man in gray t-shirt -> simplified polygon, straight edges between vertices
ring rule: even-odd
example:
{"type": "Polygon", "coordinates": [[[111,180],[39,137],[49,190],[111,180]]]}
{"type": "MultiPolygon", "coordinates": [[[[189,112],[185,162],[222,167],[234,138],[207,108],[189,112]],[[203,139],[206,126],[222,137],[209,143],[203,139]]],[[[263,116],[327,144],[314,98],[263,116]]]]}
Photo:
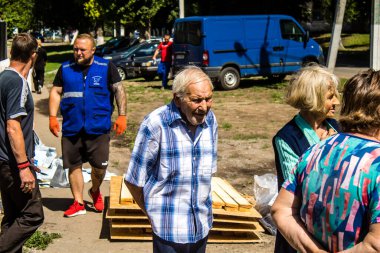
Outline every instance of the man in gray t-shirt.
{"type": "MultiPolygon", "coordinates": [[[[0,75],[0,92],[1,96],[0,111],[1,118],[0,119],[0,129],[6,129],[8,120],[20,117],[20,122],[25,144],[25,150],[28,158],[34,158],[33,128],[34,108],[33,99],[26,80],[18,72],[11,68],[6,68],[0,75]]],[[[15,158],[11,148],[10,141],[5,131],[0,131],[0,161],[8,161],[11,163],[16,163],[15,158]]]]}
{"type": "Polygon", "coordinates": [[[1,223],[0,246],[0,252],[22,252],[22,247],[25,242],[38,228],[43,223],[44,217],[40,191],[37,183],[35,170],[39,170],[33,164],[34,151],[33,134],[33,117],[34,109],[32,96],[26,78],[31,67],[32,67],[36,57],[37,42],[30,34],[22,33],[15,36],[12,43],[10,65],[0,75],[0,186],[1,196],[4,209],[4,216],[1,223]]]}

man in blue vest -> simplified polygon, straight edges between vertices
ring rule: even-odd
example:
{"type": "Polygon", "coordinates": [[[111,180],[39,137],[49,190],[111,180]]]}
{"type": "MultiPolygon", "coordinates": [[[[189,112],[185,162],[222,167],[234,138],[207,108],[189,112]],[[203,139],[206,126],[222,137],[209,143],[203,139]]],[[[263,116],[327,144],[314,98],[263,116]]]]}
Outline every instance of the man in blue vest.
{"type": "Polygon", "coordinates": [[[125,131],[127,123],[126,112],[126,96],[116,66],[107,60],[94,56],[95,50],[95,42],[92,36],[88,34],[79,34],[74,43],[74,59],[63,63],[57,73],[53,83],[53,87],[50,93],[49,106],[49,129],[57,137],[60,130],[57,115],[59,107],[63,118],[62,127],[62,147],[63,167],[69,169],[69,177],[70,185],[74,198],[74,202],[64,214],[66,218],[86,213],[83,197],[84,182],[82,172],[82,163],[89,162],[92,168],[91,176],[92,186],[89,190],[89,194],[93,201],[94,209],[100,212],[105,208],[100,191],[100,186],[104,177],[108,163],[111,122],[111,117],[113,110],[113,101],[115,97],[119,115],[113,127],[117,135],[121,134],[125,131]]]}

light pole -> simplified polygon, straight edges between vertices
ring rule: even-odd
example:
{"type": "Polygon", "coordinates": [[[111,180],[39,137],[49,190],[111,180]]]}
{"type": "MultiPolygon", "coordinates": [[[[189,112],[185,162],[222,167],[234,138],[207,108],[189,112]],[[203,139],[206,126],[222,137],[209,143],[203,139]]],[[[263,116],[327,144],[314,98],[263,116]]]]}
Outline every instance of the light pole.
{"type": "Polygon", "coordinates": [[[380,34],[380,16],[379,18],[380,12],[380,0],[374,0],[372,3],[372,10],[371,31],[371,41],[370,50],[371,54],[370,59],[370,67],[374,69],[375,70],[380,70],[380,58],[379,60],[380,54],[379,46],[380,34]]]}
{"type": "Polygon", "coordinates": [[[331,71],[333,71],[335,67],[339,46],[339,42],[341,35],[342,28],[345,9],[346,4],[346,0],[338,0],[336,5],[336,9],[334,21],[332,34],[327,58],[327,68],[331,71]]]}
{"type": "Polygon", "coordinates": [[[185,17],[184,4],[184,0],[179,0],[179,10],[180,18],[184,18],[185,17]]]}

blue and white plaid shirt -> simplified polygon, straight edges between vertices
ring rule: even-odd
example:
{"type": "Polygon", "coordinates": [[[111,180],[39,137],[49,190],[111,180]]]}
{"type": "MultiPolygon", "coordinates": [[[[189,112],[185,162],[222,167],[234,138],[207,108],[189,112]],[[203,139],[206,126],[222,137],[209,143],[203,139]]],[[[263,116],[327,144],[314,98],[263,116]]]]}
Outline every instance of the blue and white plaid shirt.
{"type": "Polygon", "coordinates": [[[173,102],[155,110],[144,119],[137,135],[128,170],[125,176],[125,180],[132,184],[143,188],[146,210],[152,224],[153,232],[163,240],[179,243],[194,243],[207,236],[212,225],[211,177],[217,168],[217,148],[218,128],[215,116],[212,110],[208,112],[205,122],[197,127],[194,138],[183,120],[177,107],[173,102]]]}

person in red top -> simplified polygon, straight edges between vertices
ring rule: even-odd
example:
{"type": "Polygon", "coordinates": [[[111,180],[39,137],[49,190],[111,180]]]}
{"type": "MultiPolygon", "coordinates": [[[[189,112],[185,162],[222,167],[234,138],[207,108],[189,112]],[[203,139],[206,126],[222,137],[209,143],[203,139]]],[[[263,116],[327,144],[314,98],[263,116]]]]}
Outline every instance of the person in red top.
{"type": "Polygon", "coordinates": [[[163,41],[159,45],[156,50],[152,58],[154,60],[156,60],[157,55],[161,52],[161,61],[158,67],[158,73],[162,78],[162,85],[164,89],[168,89],[168,75],[170,71],[172,59],[172,51],[173,43],[170,39],[170,35],[169,34],[165,34],[163,41]]]}

